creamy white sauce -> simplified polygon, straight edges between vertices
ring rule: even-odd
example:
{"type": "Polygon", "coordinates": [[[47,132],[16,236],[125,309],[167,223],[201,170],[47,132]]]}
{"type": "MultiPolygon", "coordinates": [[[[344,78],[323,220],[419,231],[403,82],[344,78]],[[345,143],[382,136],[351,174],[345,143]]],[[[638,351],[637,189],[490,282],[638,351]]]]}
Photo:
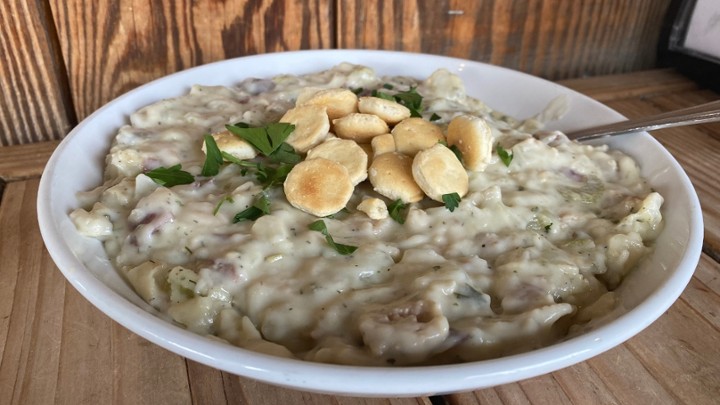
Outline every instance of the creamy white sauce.
{"type": "Polygon", "coordinates": [[[483,103],[466,95],[459,78],[442,71],[423,81],[400,77],[382,78],[366,67],[344,64],[327,71],[309,75],[247,80],[232,87],[194,86],[188,95],[152,104],[131,115],[130,124],[120,129],[108,155],[104,186],[86,195],[89,205],[70,214],[80,232],[102,240],[113,263],[146,301],[191,331],[216,336],[240,347],[313,361],[373,365],[435,364],[492,358],[536,348],[562,339],[571,327],[608,312],[616,305],[612,291],[646,254],[661,228],[660,197],[642,179],[635,161],[617,151],[569,142],[561,133],[535,134],[540,120],[520,122],[489,109],[483,103]],[[440,114],[440,126],[462,112],[484,117],[492,126],[495,143],[514,154],[508,167],[495,154],[483,172],[470,172],[470,190],[453,213],[437,203],[426,201],[410,206],[403,226],[392,219],[373,220],[355,209],[364,196],[377,196],[368,185],[359,185],[345,212],[324,220],[335,241],[360,247],[353,255],[342,256],[329,247],[323,235],[307,228],[317,218],[291,207],[279,188],[270,189],[271,213],[254,221],[232,223],[233,216],[251,205],[262,188],[237,165],[225,164],[217,176],[206,178],[199,176],[203,161],[202,136],[239,121],[259,126],[278,120],[304,87],[378,88],[386,82],[400,89],[415,85],[424,98],[425,116],[440,114]],[[165,188],[141,173],[177,164],[197,177],[195,183],[165,188]]]}

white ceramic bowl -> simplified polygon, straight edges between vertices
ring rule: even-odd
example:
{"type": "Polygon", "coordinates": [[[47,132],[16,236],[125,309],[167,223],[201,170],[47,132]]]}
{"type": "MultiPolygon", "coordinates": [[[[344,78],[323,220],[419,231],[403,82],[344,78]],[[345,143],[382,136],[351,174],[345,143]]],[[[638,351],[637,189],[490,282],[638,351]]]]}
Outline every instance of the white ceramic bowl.
{"type": "Polygon", "coordinates": [[[462,77],[469,93],[496,109],[519,118],[529,117],[540,111],[557,95],[566,95],[570,101],[570,113],[549,127],[567,130],[622,119],[620,114],[589,98],[556,84],[507,69],[465,60],[430,55],[375,51],[328,50],[267,54],[234,59],[189,69],[149,83],[125,94],[97,111],[82,122],[64,139],[51,158],[42,177],[38,199],[38,212],[40,228],[48,251],[69,282],[90,302],[114,320],[141,336],[177,354],[222,370],[274,384],[317,392],[366,396],[410,396],[453,392],[488,387],[540,375],[580,362],[614,347],[641,331],[668,309],[687,285],[699,260],[703,231],[702,216],[697,196],[686,174],[670,154],[647,133],[607,139],[612,147],[623,150],[639,161],[643,175],[666,199],[663,209],[666,224],[653,255],[626,279],[619,291],[623,306],[609,322],[584,334],[542,349],[498,359],[453,365],[395,368],[339,366],[284,359],[256,353],[196,335],[172,324],[147,311],[149,307],[131,290],[110,265],[99,242],[79,236],[67,215],[78,206],[76,193],[101,184],[103,161],[113,136],[131,112],[160,99],[185,94],[192,84],[233,84],[247,77],[267,77],[283,73],[304,73],[322,70],[344,61],[368,65],[381,74],[426,77],[442,66],[462,77]]]}

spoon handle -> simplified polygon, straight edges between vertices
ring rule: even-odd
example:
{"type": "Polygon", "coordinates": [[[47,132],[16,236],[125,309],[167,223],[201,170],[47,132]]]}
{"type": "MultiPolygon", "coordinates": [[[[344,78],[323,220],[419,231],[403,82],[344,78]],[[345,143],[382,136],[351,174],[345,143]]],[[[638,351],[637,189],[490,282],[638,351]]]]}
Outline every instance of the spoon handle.
{"type": "Polygon", "coordinates": [[[594,127],[567,133],[568,138],[579,141],[634,132],[647,131],[658,129],[720,121],[720,100],[688,108],[672,111],[648,117],[623,121],[611,124],[594,127]]]}

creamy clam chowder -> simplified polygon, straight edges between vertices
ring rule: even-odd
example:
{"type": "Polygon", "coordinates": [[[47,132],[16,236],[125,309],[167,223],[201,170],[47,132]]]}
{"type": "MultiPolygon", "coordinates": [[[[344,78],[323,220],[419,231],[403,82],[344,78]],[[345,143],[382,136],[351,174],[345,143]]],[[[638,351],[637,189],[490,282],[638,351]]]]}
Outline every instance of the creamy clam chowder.
{"type": "Polygon", "coordinates": [[[100,240],[114,265],[143,300],[176,323],[199,334],[215,336],[242,348],[311,361],[360,365],[410,365],[464,362],[513,354],[557,342],[574,330],[609,312],[618,304],[613,291],[649,251],[662,226],[661,196],[649,188],[633,159],[616,150],[569,141],[562,133],[541,131],[542,122],[552,111],[521,122],[497,112],[466,94],[460,78],[443,69],[424,79],[378,76],[371,68],[345,63],[320,73],[246,80],[229,87],[194,85],[186,95],[149,105],[130,115],[128,124],[119,129],[107,156],[103,185],[80,196],[86,205],[69,214],[80,233],[100,240]],[[247,136],[259,136],[276,150],[264,154],[247,136]]]}

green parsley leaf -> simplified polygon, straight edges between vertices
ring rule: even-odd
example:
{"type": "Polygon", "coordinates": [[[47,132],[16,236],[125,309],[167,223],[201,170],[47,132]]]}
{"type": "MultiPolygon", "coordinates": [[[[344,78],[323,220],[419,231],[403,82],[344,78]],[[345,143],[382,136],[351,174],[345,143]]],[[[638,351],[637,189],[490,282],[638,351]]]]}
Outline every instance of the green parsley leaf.
{"type": "MultiPolygon", "coordinates": [[[[266,189],[279,184],[282,184],[294,165],[295,164],[282,163],[276,167],[257,162],[244,161],[237,158],[222,151],[222,156],[228,161],[238,165],[244,168],[254,169],[257,180],[266,189]]],[[[280,156],[278,160],[294,161],[294,159],[290,153],[286,155],[280,156]]],[[[244,176],[245,172],[242,173],[244,176]]]]}
{"type": "Polygon", "coordinates": [[[392,219],[401,224],[405,224],[405,219],[404,212],[409,205],[410,204],[404,203],[399,199],[397,199],[397,200],[391,203],[388,207],[389,215],[392,219]]]}
{"type": "Polygon", "coordinates": [[[292,169],[293,165],[286,164],[282,164],[276,168],[267,166],[264,166],[264,171],[260,172],[259,170],[258,178],[262,184],[265,189],[281,184],[284,182],[287,176],[292,169]]]}
{"type": "MultiPolygon", "coordinates": [[[[417,92],[415,87],[411,87],[406,91],[398,92],[393,95],[382,91],[374,90],[371,92],[371,96],[380,98],[396,102],[408,108],[411,113],[411,117],[422,117],[422,96],[417,92]]],[[[391,84],[386,84],[382,87],[389,90],[394,88],[391,84]]]]}
{"type": "Polygon", "coordinates": [[[442,117],[435,113],[433,113],[429,119],[429,121],[436,121],[442,118],[442,117]]]}
{"type": "Polygon", "coordinates": [[[448,146],[450,147],[448,148],[453,152],[460,162],[463,162],[463,158],[462,153],[457,145],[448,146]]]}
{"type": "Polygon", "coordinates": [[[371,92],[371,96],[391,101],[396,101],[393,97],[393,96],[385,92],[374,90],[371,92]]]}
{"type": "MultiPolygon", "coordinates": [[[[270,142],[274,150],[280,147],[283,143],[295,129],[295,125],[281,122],[267,124],[266,129],[270,142]]],[[[270,154],[265,154],[268,156],[270,154]]]]}
{"type": "Polygon", "coordinates": [[[324,235],[328,233],[326,225],[323,220],[318,220],[309,224],[308,228],[311,230],[320,232],[324,235]]]}
{"type": "Polygon", "coordinates": [[[170,187],[177,185],[189,184],[195,182],[194,176],[188,172],[181,170],[181,165],[178,164],[168,168],[164,167],[158,167],[145,173],[144,174],[161,186],[170,187]]]}
{"type": "Polygon", "coordinates": [[[268,197],[265,193],[261,193],[253,205],[242,211],[236,214],[233,219],[233,223],[236,223],[247,220],[254,221],[262,216],[270,213],[270,201],[268,197]]]}
{"type": "Polygon", "coordinates": [[[506,167],[510,167],[509,166],[513,159],[513,154],[504,149],[501,145],[497,145],[496,150],[497,152],[499,157],[506,167]]]}
{"type": "Polygon", "coordinates": [[[231,125],[227,125],[226,127],[230,132],[251,144],[254,147],[262,153],[267,152],[268,155],[272,150],[272,146],[267,135],[267,131],[263,128],[242,127],[231,125]]]}
{"type": "Polygon", "coordinates": [[[241,222],[246,220],[250,221],[254,221],[261,217],[261,216],[266,215],[260,209],[254,206],[252,206],[236,214],[233,219],[233,223],[241,222]]]}
{"type": "Polygon", "coordinates": [[[241,173],[242,177],[246,175],[249,168],[252,168],[258,170],[259,163],[241,160],[234,156],[230,154],[225,152],[221,152],[222,157],[227,161],[242,167],[241,173]]]}
{"type": "Polygon", "coordinates": [[[322,220],[317,220],[309,225],[309,230],[317,231],[324,235],[329,246],[342,255],[348,255],[353,253],[357,250],[356,246],[347,245],[336,243],[331,236],[328,231],[325,222],[322,220]]]}
{"type": "Polygon", "coordinates": [[[223,157],[220,151],[214,138],[210,135],[205,135],[204,140],[206,148],[206,159],[203,166],[201,173],[202,176],[214,176],[219,173],[219,169],[223,162],[223,157]]]}
{"type": "Polygon", "coordinates": [[[216,205],[213,211],[213,216],[216,216],[219,211],[220,207],[226,202],[228,202],[233,203],[234,201],[231,195],[225,195],[224,197],[220,199],[218,203],[216,205]]]}
{"type": "Polygon", "coordinates": [[[299,163],[303,158],[296,152],[292,146],[284,142],[279,145],[279,146],[275,151],[268,156],[272,161],[279,163],[284,163],[293,165],[299,163]]]}
{"type": "Polygon", "coordinates": [[[221,156],[227,161],[243,167],[256,167],[257,165],[256,163],[244,161],[235,157],[235,156],[223,151],[221,151],[221,156]]]}
{"type": "Polygon", "coordinates": [[[422,96],[416,91],[415,87],[411,87],[409,90],[395,94],[393,97],[399,103],[410,109],[411,117],[422,117],[422,96]]]}
{"type": "Polygon", "coordinates": [[[442,195],[442,199],[444,203],[446,208],[451,212],[452,212],[458,207],[461,200],[461,198],[458,193],[454,192],[452,193],[442,195]]]}
{"type": "Polygon", "coordinates": [[[264,155],[269,156],[285,141],[294,130],[295,126],[291,124],[278,122],[269,124],[264,127],[249,127],[237,125],[226,125],[226,128],[232,133],[249,143],[264,155]]]}
{"type": "Polygon", "coordinates": [[[554,224],[552,223],[549,224],[544,227],[546,233],[549,233],[552,225],[554,224]]]}
{"type": "Polygon", "coordinates": [[[364,90],[365,89],[361,87],[359,88],[350,88],[350,92],[351,91],[357,95],[360,95],[364,90]]]}

